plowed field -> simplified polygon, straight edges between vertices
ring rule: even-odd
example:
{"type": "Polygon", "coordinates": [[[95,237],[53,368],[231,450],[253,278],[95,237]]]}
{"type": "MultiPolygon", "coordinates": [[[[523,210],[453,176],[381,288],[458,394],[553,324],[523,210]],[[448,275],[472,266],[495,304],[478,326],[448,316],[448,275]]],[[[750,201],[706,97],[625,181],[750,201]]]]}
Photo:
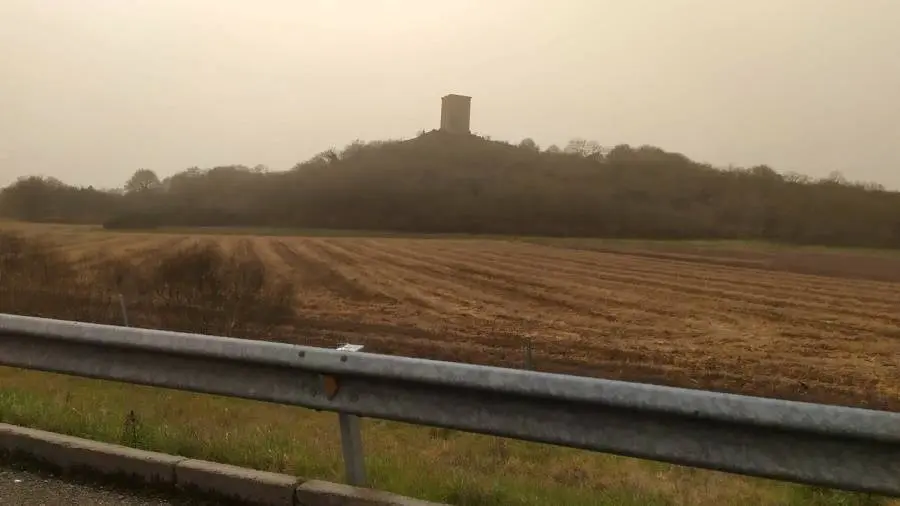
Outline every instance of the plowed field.
{"type": "Polygon", "coordinates": [[[532,340],[536,369],[823,402],[900,410],[900,283],[833,275],[809,275],[736,260],[731,263],[655,253],[599,251],[502,240],[275,237],[78,233],[62,229],[41,231],[66,250],[83,254],[92,250],[117,251],[138,261],[164,248],[177,248],[194,241],[214,241],[229,251],[261,257],[274,274],[296,279],[299,292],[296,323],[274,339],[317,345],[348,341],[366,344],[371,351],[519,367],[523,366],[523,343],[532,340]]]}

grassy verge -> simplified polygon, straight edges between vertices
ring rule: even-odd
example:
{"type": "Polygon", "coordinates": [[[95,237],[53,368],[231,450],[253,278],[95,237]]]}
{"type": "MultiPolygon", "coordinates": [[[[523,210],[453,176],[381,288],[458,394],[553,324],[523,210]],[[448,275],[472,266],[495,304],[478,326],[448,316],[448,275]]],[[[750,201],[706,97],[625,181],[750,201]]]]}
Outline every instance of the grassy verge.
{"type": "MultiPolygon", "coordinates": [[[[676,505],[874,505],[888,504],[883,499],[811,488],[535,444],[373,420],[364,421],[364,442],[372,487],[424,499],[473,506],[504,505],[676,505]]],[[[343,481],[336,415],[289,407],[11,369],[0,367],[0,421],[146,449],[320,479],[343,481]]]]}
{"type": "Polygon", "coordinates": [[[573,237],[522,236],[489,234],[441,233],[424,233],[383,230],[323,229],[278,227],[161,227],[150,229],[134,229],[106,230],[100,225],[43,224],[0,220],[0,228],[19,231],[38,230],[45,232],[71,232],[113,234],[150,234],[277,237],[390,238],[495,240],[521,242],[579,249],[614,248],[650,250],[656,249],[711,250],[768,253],[795,251],[819,253],[855,254],[898,258],[900,250],[857,247],[839,247],[780,243],[758,240],[722,239],[636,239],[573,237]]]}
{"type": "Polygon", "coordinates": [[[689,253],[693,251],[724,252],[780,253],[789,252],[801,252],[827,254],[849,254],[893,258],[900,258],[900,249],[881,249],[858,247],[844,247],[792,244],[750,240],[666,240],[644,239],[572,238],[532,237],[523,237],[518,240],[529,243],[578,249],[619,248],[626,250],[660,250],[673,252],[678,251],[689,253]]]}
{"type": "MultiPolygon", "coordinates": [[[[369,238],[485,240],[508,241],[588,249],[602,248],[683,250],[687,252],[698,250],[719,251],[743,251],[761,253],[801,252],[862,255],[893,258],[900,258],[900,250],[857,247],[842,247],[780,243],[757,240],[696,239],[692,240],[674,239],[670,240],[636,239],[522,236],[487,234],[398,232],[371,230],[307,229],[256,227],[164,227],[152,230],[135,230],[134,233],[152,233],[194,235],[224,235],[276,237],[369,238]]],[[[108,231],[98,227],[85,230],[113,233],[118,231],[108,231]]]]}

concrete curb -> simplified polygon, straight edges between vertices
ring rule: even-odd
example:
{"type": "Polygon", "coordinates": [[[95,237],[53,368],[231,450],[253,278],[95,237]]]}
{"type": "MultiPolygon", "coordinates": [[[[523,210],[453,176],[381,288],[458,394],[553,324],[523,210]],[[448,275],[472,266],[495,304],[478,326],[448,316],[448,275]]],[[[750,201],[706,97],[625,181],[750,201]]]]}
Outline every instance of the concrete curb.
{"type": "Polygon", "coordinates": [[[164,489],[191,491],[260,506],[444,506],[438,504],[408,498],[385,492],[313,480],[305,481],[296,477],[146,451],[33,429],[0,423],[0,454],[32,461],[62,473],[78,472],[97,477],[114,478],[164,489]]]}

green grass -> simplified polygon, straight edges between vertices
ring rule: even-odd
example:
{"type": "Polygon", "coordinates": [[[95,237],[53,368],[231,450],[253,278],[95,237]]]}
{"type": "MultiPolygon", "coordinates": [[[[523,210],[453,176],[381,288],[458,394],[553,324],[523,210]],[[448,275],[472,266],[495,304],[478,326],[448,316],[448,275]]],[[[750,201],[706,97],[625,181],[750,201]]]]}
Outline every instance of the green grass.
{"type": "Polygon", "coordinates": [[[524,242],[544,245],[586,250],[604,248],[627,250],[655,250],[688,253],[694,251],[719,252],[740,251],[762,253],[804,252],[882,256],[896,258],[900,255],[900,249],[879,249],[856,247],[844,247],[792,244],[750,240],[668,240],[644,239],[575,238],[529,237],[517,238],[524,242]]]}
{"type": "MultiPolygon", "coordinates": [[[[134,230],[138,232],[163,233],[170,234],[211,235],[236,235],[259,236],[298,236],[323,237],[420,237],[420,234],[370,230],[311,229],[299,228],[257,227],[161,227],[156,229],[142,230],[134,230]]],[[[117,232],[115,229],[106,232],[117,232]]]]}
{"type": "Polygon", "coordinates": [[[41,228],[45,231],[77,231],[94,233],[214,235],[257,236],[265,237],[384,238],[450,239],[494,240],[520,242],[578,249],[591,249],[602,248],[683,250],[687,252],[694,250],[749,251],[763,253],[772,253],[790,251],[802,251],[824,253],[847,253],[894,257],[900,256],[900,249],[885,249],[788,244],[756,240],[703,239],[637,239],[525,236],[490,234],[444,233],[424,233],[377,230],[271,227],[161,227],[153,229],[134,229],[106,230],[97,225],[42,224],[7,221],[0,221],[0,225],[10,229],[23,228],[41,228]]]}
{"type": "Polygon", "coordinates": [[[511,241],[567,247],[642,249],[682,249],[686,251],[695,250],[748,251],[763,253],[770,253],[790,251],[802,251],[824,253],[848,253],[895,257],[900,255],[900,250],[789,244],[755,240],[668,240],[646,239],[590,238],[575,238],[486,234],[446,233],[422,233],[389,231],[260,227],[162,227],[154,230],[135,230],[134,232],[199,235],[291,236],[295,237],[374,238],[458,239],[511,241]]]}
{"type": "MultiPolygon", "coordinates": [[[[623,506],[692,504],[701,505],[777,505],[856,506],[888,504],[881,499],[673,466],[550,446],[374,420],[363,421],[363,438],[371,487],[415,497],[466,506],[521,505],[623,506]]],[[[129,446],[330,481],[343,481],[336,415],[283,406],[11,369],[0,367],[0,421],[129,446]]]]}

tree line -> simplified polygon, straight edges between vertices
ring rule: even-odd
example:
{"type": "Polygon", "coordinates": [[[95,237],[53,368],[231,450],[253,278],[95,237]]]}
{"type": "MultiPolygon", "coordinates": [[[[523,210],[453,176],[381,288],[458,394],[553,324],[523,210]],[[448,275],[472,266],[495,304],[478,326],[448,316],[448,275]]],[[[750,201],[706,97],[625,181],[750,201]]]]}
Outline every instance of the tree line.
{"type": "Polygon", "coordinates": [[[791,243],[875,247],[900,247],[900,195],[876,184],[852,183],[836,173],[821,179],[779,173],[767,166],[719,169],[655,147],[622,145],[607,149],[595,142],[577,139],[562,148],[554,146],[542,149],[529,138],[516,145],[474,136],[458,136],[433,130],[406,141],[355,142],[340,150],[329,149],[285,171],[270,171],[266,167],[224,166],[207,169],[191,168],[161,180],[150,170],[137,170],[119,191],[73,187],[51,178],[27,177],[0,191],[0,217],[39,222],[102,223],[109,228],[140,228],[166,226],[253,226],[388,230],[409,232],[692,239],[757,239],[791,243]]]}

